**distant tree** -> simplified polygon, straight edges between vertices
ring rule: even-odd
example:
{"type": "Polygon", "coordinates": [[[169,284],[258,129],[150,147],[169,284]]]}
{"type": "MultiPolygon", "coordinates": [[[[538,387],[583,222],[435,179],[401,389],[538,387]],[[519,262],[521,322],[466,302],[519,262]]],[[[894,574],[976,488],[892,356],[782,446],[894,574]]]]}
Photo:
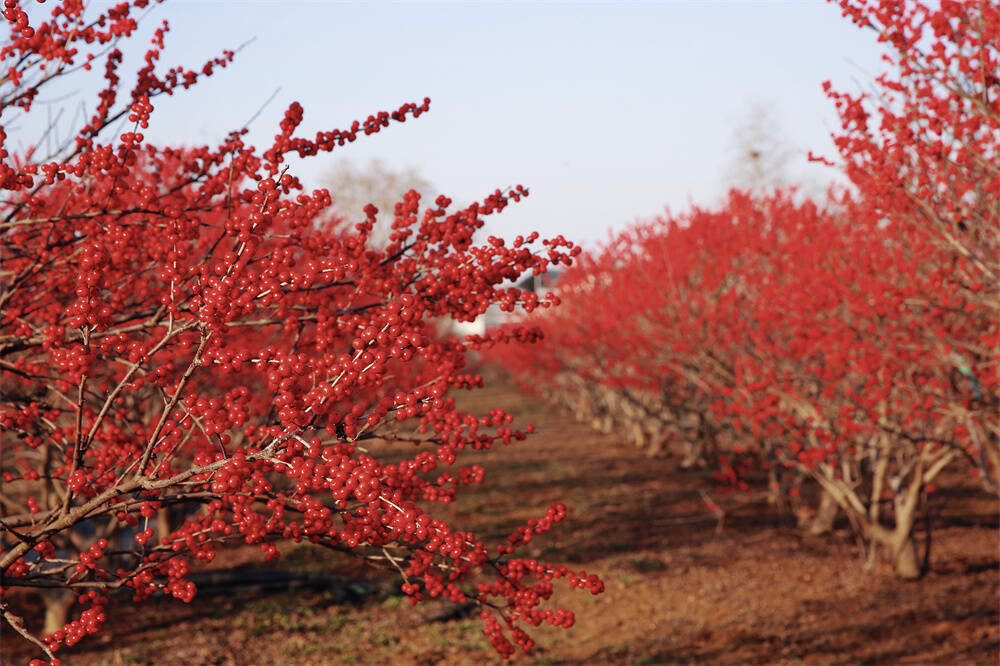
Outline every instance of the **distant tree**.
{"type": "Polygon", "coordinates": [[[725,180],[730,186],[760,192],[766,189],[790,184],[791,180],[788,173],[789,165],[795,157],[797,151],[788,141],[780,125],[779,117],[771,104],[759,100],[750,106],[742,122],[734,128],[731,143],[731,157],[727,166],[725,180]]]}
{"type": "Polygon", "coordinates": [[[373,204],[379,210],[370,240],[376,245],[385,245],[388,241],[396,203],[402,201],[404,194],[411,190],[417,191],[425,198],[434,199],[433,185],[414,168],[394,169],[377,158],[373,158],[364,166],[350,160],[339,160],[327,176],[324,183],[331,191],[334,210],[349,220],[365,218],[364,207],[373,204]]]}

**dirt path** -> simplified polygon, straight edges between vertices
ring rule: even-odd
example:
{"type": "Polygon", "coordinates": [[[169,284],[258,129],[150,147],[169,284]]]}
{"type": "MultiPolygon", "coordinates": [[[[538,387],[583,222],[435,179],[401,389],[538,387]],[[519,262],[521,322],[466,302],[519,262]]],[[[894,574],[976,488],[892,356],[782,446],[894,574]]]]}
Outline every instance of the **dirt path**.
{"type": "MultiPolygon", "coordinates": [[[[559,589],[561,602],[577,611],[577,625],[570,630],[536,630],[537,649],[514,660],[524,664],[831,663],[996,664],[1000,655],[1000,553],[997,500],[969,485],[938,496],[931,572],[920,582],[898,583],[884,567],[863,575],[856,542],[845,528],[828,537],[807,537],[762,501],[720,496],[708,474],[678,470],[675,458],[647,458],[611,436],[601,435],[504,385],[467,401],[472,408],[503,407],[539,427],[534,439],[474,458],[488,470],[483,487],[469,489],[443,513],[463,527],[496,540],[558,499],[570,506],[570,518],[531,544],[530,555],[601,574],[608,590],[599,597],[567,589],[559,589]],[[698,491],[729,508],[721,531],[698,491]]],[[[499,662],[480,633],[479,620],[457,613],[449,620],[430,620],[443,610],[430,604],[412,611],[384,580],[347,557],[289,544],[284,564],[301,571],[328,571],[352,580],[347,589],[219,594],[197,598],[191,606],[161,599],[129,611],[126,622],[65,654],[68,664],[482,664],[499,662]]],[[[0,663],[18,663],[24,655],[20,643],[5,633],[0,663]]],[[[219,559],[217,566],[231,567],[253,559],[252,551],[236,550],[219,559]]]]}

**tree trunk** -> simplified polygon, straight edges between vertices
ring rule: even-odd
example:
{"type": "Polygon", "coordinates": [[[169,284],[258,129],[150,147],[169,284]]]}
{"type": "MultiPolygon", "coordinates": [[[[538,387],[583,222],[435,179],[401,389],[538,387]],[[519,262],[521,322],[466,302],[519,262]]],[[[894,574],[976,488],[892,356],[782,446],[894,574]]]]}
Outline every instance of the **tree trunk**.
{"type": "Polygon", "coordinates": [[[61,589],[43,590],[41,594],[45,608],[45,621],[43,631],[44,635],[50,635],[62,629],[67,623],[70,610],[77,596],[71,590],[61,589]]]}
{"type": "Polygon", "coordinates": [[[895,531],[887,545],[892,556],[894,571],[899,578],[907,580],[915,580],[921,576],[921,570],[916,543],[910,531],[906,532],[895,531]]]}
{"type": "Polygon", "coordinates": [[[825,534],[831,531],[835,520],[840,508],[833,496],[829,493],[821,489],[821,495],[819,505],[808,529],[809,534],[814,535],[820,535],[825,534]]]}
{"type": "Polygon", "coordinates": [[[768,471],[767,502],[775,507],[779,514],[785,514],[787,509],[785,495],[782,490],[779,480],[776,465],[771,465],[768,471]]]}
{"type": "Polygon", "coordinates": [[[700,466],[702,459],[702,442],[699,440],[689,440],[684,442],[684,457],[679,466],[683,469],[688,469],[693,467],[700,466]]]}

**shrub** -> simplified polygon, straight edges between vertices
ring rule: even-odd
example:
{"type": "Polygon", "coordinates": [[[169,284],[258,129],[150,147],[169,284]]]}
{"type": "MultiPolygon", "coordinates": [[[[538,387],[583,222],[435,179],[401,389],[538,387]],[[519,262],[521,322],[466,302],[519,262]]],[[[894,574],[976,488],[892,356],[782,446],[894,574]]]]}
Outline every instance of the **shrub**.
{"type": "Polygon", "coordinates": [[[456,211],[443,195],[427,207],[412,190],[397,204],[389,242],[376,248],[368,242],[377,210],[353,226],[328,212],[332,197],[324,189],[306,193],[284,162],[289,153],[309,158],[427,112],[429,99],[306,138],[295,135],[304,109],[290,104],[272,144],[259,152],[237,130],[215,147],[156,147],[143,138],[158,96],[178,92],[232,60],[231,51],[197,69],[157,71],[167,27],[158,28],[133,88],[124,90],[118,72],[123,56],[114,43],[136,31],[133,15],[147,0],[134,0],[87,20],[82,3],[65,1],[34,27],[17,2],[5,3],[12,41],[0,51],[6,69],[0,114],[35,113],[37,93],[52,81],[103,62],[105,83],[95,113],[60,153],[42,158],[37,149],[18,156],[2,145],[2,269],[0,273],[0,344],[2,455],[2,616],[54,664],[57,651],[102,628],[110,590],[129,588],[136,602],[160,592],[189,602],[197,592],[186,576],[197,562],[211,562],[222,543],[259,544],[264,559],[276,558],[282,539],[347,550],[396,570],[413,604],[431,596],[479,603],[488,639],[504,657],[533,645],[522,625],[572,625],[571,611],[545,606],[557,578],[596,593],[603,588],[597,576],[511,555],[517,548],[567,515],[559,503],[494,547],[434,517],[431,504],[452,501],[461,487],[484,479],[479,464],[454,467],[461,453],[527,437],[501,408],[480,416],[457,410],[452,392],[481,386],[482,378],[464,371],[468,343],[434,336],[432,323],[442,317],[468,321],[493,304],[536,307],[537,298],[500,285],[553,263],[570,263],[577,250],[565,240],[475,243],[483,219],[528,194],[520,185],[456,211]],[[87,609],[42,637],[18,615],[10,589],[70,589],[87,609]],[[402,457],[387,450],[397,443],[413,443],[413,453],[402,457]],[[131,126],[119,136],[108,136],[113,123],[123,117],[131,126]]]}

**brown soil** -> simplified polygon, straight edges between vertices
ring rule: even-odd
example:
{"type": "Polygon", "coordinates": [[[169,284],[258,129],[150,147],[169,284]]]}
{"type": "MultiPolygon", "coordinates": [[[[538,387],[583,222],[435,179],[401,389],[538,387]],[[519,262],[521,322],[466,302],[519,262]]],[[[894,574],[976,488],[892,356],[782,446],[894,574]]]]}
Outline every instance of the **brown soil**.
{"type": "MultiPolygon", "coordinates": [[[[760,497],[722,495],[706,473],[679,469],[676,457],[648,458],[611,436],[597,433],[504,384],[469,398],[470,409],[501,406],[538,426],[539,433],[528,441],[476,456],[488,471],[483,486],[466,489],[457,503],[438,513],[494,542],[559,499],[570,506],[570,518],[531,544],[529,555],[602,575],[608,590],[598,597],[563,587],[557,600],[576,611],[577,624],[570,630],[540,628],[532,633],[539,646],[513,661],[528,664],[818,663],[997,664],[1000,657],[1000,551],[997,498],[962,480],[933,496],[933,548],[930,572],[918,582],[897,582],[883,563],[864,574],[858,544],[845,525],[826,537],[809,537],[760,497]],[[700,490],[727,510],[722,525],[708,509],[700,490]]],[[[476,664],[500,662],[482,635],[478,618],[457,612],[441,620],[447,609],[432,603],[411,610],[383,573],[365,568],[345,555],[289,544],[282,547],[284,566],[301,571],[327,571],[353,580],[339,589],[202,595],[189,605],[161,598],[135,607],[123,598],[111,601],[122,611],[106,631],[59,655],[69,664],[476,664]]],[[[28,645],[7,630],[1,636],[0,663],[22,663],[32,655],[28,645]]],[[[212,567],[232,567],[252,561],[260,551],[248,548],[228,551],[212,567]]],[[[27,599],[31,623],[40,623],[41,607],[27,599]]]]}

